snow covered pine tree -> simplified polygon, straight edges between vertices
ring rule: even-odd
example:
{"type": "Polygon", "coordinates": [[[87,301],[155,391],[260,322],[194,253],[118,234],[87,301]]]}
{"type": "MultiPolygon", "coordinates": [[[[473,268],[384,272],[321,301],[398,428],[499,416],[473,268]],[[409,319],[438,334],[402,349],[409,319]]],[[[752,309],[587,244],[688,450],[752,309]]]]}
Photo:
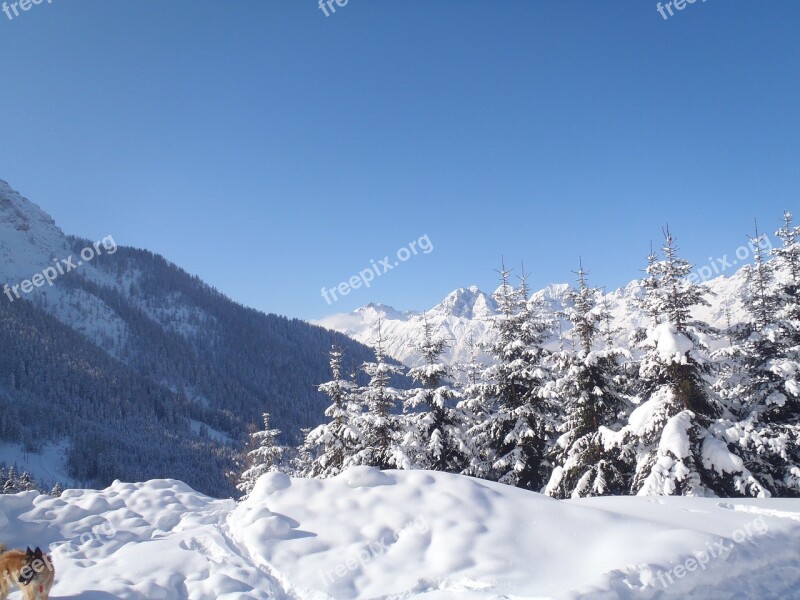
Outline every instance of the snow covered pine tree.
{"type": "Polygon", "coordinates": [[[357,441],[349,464],[372,466],[381,469],[410,468],[410,461],[404,455],[399,445],[401,422],[395,412],[403,394],[389,385],[392,376],[403,371],[402,367],[392,365],[386,362],[383,346],[382,324],[380,319],[377,324],[376,361],[363,363],[362,369],[370,378],[368,385],[357,390],[357,397],[365,410],[358,417],[353,427],[362,434],[357,441]]]}
{"type": "Polygon", "coordinates": [[[266,411],[263,415],[264,430],[252,432],[250,438],[251,449],[247,453],[246,469],[240,474],[239,482],[236,487],[246,497],[253,489],[257,480],[266,473],[276,470],[285,449],[277,444],[276,439],[280,432],[279,430],[270,428],[270,415],[266,411]]]}
{"type": "Polygon", "coordinates": [[[742,301],[747,311],[747,320],[731,328],[732,345],[718,353],[724,361],[718,388],[731,407],[736,420],[720,425],[718,435],[722,435],[742,454],[746,465],[773,495],[799,497],[800,493],[800,353],[800,307],[797,294],[800,283],[800,245],[797,240],[800,228],[792,226],[792,213],[785,213],[783,227],[775,233],[782,241],[782,247],[773,250],[774,260],[767,261],[764,256],[763,237],[756,233],[751,242],[754,253],[754,265],[745,267],[747,280],[742,301]]]}
{"type": "Polygon", "coordinates": [[[509,282],[509,272],[503,265],[500,270],[501,286],[495,293],[500,313],[493,318],[498,341],[490,349],[497,362],[484,372],[485,385],[481,386],[484,421],[475,425],[469,432],[483,448],[487,462],[475,475],[534,491],[542,491],[549,480],[551,465],[548,459],[549,448],[555,429],[555,406],[546,388],[551,376],[546,365],[546,359],[549,353],[542,345],[553,328],[553,320],[544,313],[544,306],[540,300],[529,299],[525,271],[520,278],[520,286],[515,289],[509,282]]]}
{"type": "Polygon", "coordinates": [[[745,467],[742,459],[731,451],[725,440],[713,435],[714,426],[728,413],[709,383],[711,362],[705,340],[713,333],[707,324],[691,319],[692,308],[705,303],[705,289],[688,279],[693,265],[677,256],[677,246],[668,228],[664,228],[664,260],[652,254],[648,258],[647,277],[642,284],[643,296],[641,304],[652,320],[651,326],[636,333],[635,340],[643,351],[639,368],[638,393],[641,401],[630,416],[628,424],[616,437],[615,443],[622,450],[636,452],[637,461],[631,491],[639,495],[764,496],[767,492],[745,467]]]}
{"type": "Polygon", "coordinates": [[[623,398],[623,363],[632,359],[628,351],[614,345],[609,331],[603,347],[595,349],[595,341],[602,323],[608,325],[608,316],[604,305],[598,305],[596,298],[599,291],[588,286],[585,271],[581,262],[578,272],[578,288],[570,292],[571,305],[565,308],[564,315],[572,324],[572,337],[578,348],[554,353],[550,359],[560,376],[551,384],[553,395],[558,398],[565,412],[564,418],[558,429],[561,434],[554,449],[554,460],[557,464],[552,473],[546,492],[550,496],[562,498],[608,495],[623,495],[629,493],[632,453],[622,454],[617,447],[607,449],[604,440],[609,429],[619,430],[623,425],[622,420],[628,413],[629,405],[623,398]]]}
{"type": "Polygon", "coordinates": [[[361,436],[355,424],[359,417],[360,408],[353,400],[353,394],[357,384],[344,379],[342,373],[342,350],[334,346],[330,352],[330,365],[333,379],[319,386],[319,390],[327,395],[331,400],[330,406],[326,409],[325,414],[329,421],[310,431],[306,436],[299,455],[309,457],[310,463],[299,468],[301,476],[325,478],[337,475],[346,467],[361,436]]]}
{"type": "Polygon", "coordinates": [[[405,408],[404,424],[405,432],[402,444],[406,455],[417,468],[456,473],[460,472],[466,467],[463,438],[463,419],[457,405],[461,395],[449,385],[453,369],[440,361],[441,357],[447,346],[447,341],[434,335],[433,326],[425,314],[423,324],[423,338],[414,346],[421,353],[423,365],[410,369],[409,376],[422,387],[410,390],[404,402],[405,408]]]}
{"type": "Polygon", "coordinates": [[[486,365],[478,360],[480,346],[471,336],[466,345],[470,348],[469,357],[469,362],[457,366],[458,370],[462,372],[466,380],[460,391],[461,399],[458,404],[458,409],[461,414],[462,425],[464,432],[462,437],[464,458],[464,466],[460,474],[482,478],[489,478],[491,474],[491,450],[484,444],[480,434],[483,423],[487,420],[490,414],[491,406],[487,406],[483,400],[491,396],[485,391],[486,383],[482,378],[486,370],[486,365]]]}

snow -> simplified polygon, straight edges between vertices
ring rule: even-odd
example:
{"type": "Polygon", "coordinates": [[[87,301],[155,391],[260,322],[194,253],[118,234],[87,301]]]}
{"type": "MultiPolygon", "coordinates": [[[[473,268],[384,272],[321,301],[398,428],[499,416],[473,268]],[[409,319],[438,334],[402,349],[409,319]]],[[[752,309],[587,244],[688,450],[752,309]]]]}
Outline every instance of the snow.
{"type": "Polygon", "coordinates": [[[678,331],[675,325],[671,323],[663,323],[648,330],[647,334],[650,341],[654,346],[662,360],[666,363],[674,362],[677,363],[686,363],[686,354],[693,349],[693,342],[683,333],[678,331]]]}
{"type": "Polygon", "coordinates": [[[729,452],[725,443],[719,439],[709,436],[704,440],[702,454],[704,466],[709,469],[713,469],[719,473],[737,473],[742,471],[744,464],[741,458],[729,452]]]}
{"type": "Polygon", "coordinates": [[[26,470],[36,482],[51,486],[57,482],[64,487],[79,484],[67,474],[66,457],[68,450],[68,444],[64,442],[44,445],[38,452],[26,452],[21,445],[10,443],[0,443],[0,464],[5,463],[8,468],[14,466],[18,474],[26,470]]]}
{"type": "Polygon", "coordinates": [[[694,414],[690,411],[684,410],[668,420],[664,427],[659,443],[659,450],[663,453],[669,452],[678,459],[682,459],[688,457],[690,453],[690,441],[688,433],[688,429],[692,426],[692,421],[694,414]]]}
{"type": "Polygon", "coordinates": [[[116,482],[104,491],[69,490],[59,499],[28,493],[0,497],[0,520],[3,542],[12,547],[52,545],[57,575],[52,597],[84,599],[285,599],[306,600],[388,598],[474,599],[505,598],[727,598],[793,597],[800,584],[800,500],[614,497],[559,501],[531,492],[461,476],[423,471],[384,471],[360,467],[328,480],[294,479],[275,472],[261,478],[245,503],[217,500],[198,494],[179,481],[161,480],[132,484],[116,482]],[[682,566],[704,558],[702,568],[678,570],[682,566]],[[727,549],[712,556],[715,546],[727,549]]]}
{"type": "MultiPolygon", "coordinates": [[[[414,348],[415,342],[421,339],[426,316],[438,333],[450,342],[451,346],[443,355],[443,362],[451,365],[469,363],[471,356],[470,340],[479,345],[489,345],[496,340],[490,319],[497,314],[497,306],[493,297],[474,286],[456,289],[445,297],[438,305],[426,311],[401,311],[383,304],[371,303],[350,313],[333,314],[310,323],[343,333],[364,344],[373,345],[376,337],[377,320],[381,320],[386,353],[410,367],[420,365],[421,357],[414,348]]],[[[710,306],[696,306],[692,316],[714,327],[725,329],[730,319],[731,324],[742,322],[747,316],[740,297],[745,281],[745,271],[741,269],[729,277],[721,275],[702,284],[709,290],[710,306]]],[[[618,332],[616,342],[626,347],[628,332],[650,325],[650,319],[635,306],[634,300],[641,292],[641,282],[637,280],[620,289],[608,293],[607,298],[613,328],[618,332]]],[[[566,306],[570,305],[568,284],[551,284],[532,294],[532,299],[542,301],[548,313],[555,317],[566,306]]],[[[688,338],[660,331],[654,335],[664,334],[664,351],[673,350],[670,355],[682,354],[691,349],[688,338]]],[[[699,333],[699,338],[713,350],[726,344],[724,338],[716,340],[699,333]]],[[[567,345],[571,339],[570,325],[564,318],[559,318],[567,345]]],[[[547,343],[548,348],[555,349],[560,345],[557,332],[547,343]]],[[[478,361],[491,362],[488,353],[478,353],[478,361]]]]}
{"type": "Polygon", "coordinates": [[[202,429],[204,427],[210,439],[213,439],[224,444],[230,444],[234,441],[225,433],[215,429],[206,424],[190,418],[190,426],[193,433],[199,435],[202,429]]]}
{"type": "MultiPolygon", "coordinates": [[[[88,292],[63,285],[66,278],[84,278],[101,287],[113,289],[128,297],[131,284],[142,280],[142,273],[132,269],[112,276],[92,262],[82,260],[79,268],[59,276],[52,285],[34,289],[21,297],[31,301],[118,359],[130,333],[124,320],[100,297],[88,292]]],[[[38,206],[12,189],[5,181],[0,180],[0,284],[16,285],[58,262],[72,257],[79,260],[68,239],[56,225],[53,219],[38,206]]],[[[200,308],[187,306],[181,294],[177,292],[159,301],[139,296],[129,297],[129,301],[168,331],[173,331],[187,338],[196,335],[200,323],[212,318],[200,308]]],[[[111,235],[107,237],[115,244],[106,246],[106,237],[100,250],[107,254],[116,253],[116,242],[111,235]]]]}
{"type": "Polygon", "coordinates": [[[657,420],[657,415],[667,411],[666,407],[673,399],[672,392],[668,389],[659,389],[649,399],[638,406],[632,411],[629,417],[627,428],[630,432],[637,436],[644,436],[657,420]]]}

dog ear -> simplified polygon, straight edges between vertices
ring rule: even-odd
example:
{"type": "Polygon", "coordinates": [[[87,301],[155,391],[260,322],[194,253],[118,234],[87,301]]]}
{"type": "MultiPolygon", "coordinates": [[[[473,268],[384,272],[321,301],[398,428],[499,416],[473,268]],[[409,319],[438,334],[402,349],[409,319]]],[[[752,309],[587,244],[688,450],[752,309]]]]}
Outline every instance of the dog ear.
{"type": "Polygon", "coordinates": [[[26,549],[26,557],[30,557],[34,554],[30,547],[28,546],[26,549]]]}
{"type": "Polygon", "coordinates": [[[35,558],[40,559],[42,558],[42,551],[40,547],[38,546],[37,546],[34,551],[34,554],[35,558]]]}

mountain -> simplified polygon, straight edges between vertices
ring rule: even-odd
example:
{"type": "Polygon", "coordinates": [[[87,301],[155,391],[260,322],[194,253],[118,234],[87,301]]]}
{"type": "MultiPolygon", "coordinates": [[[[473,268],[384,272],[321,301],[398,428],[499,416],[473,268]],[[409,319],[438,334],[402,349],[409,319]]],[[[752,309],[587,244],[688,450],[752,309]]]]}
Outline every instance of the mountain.
{"type": "MultiPolygon", "coordinates": [[[[444,361],[453,365],[468,363],[473,353],[472,344],[485,345],[494,341],[491,320],[498,310],[494,296],[498,291],[488,294],[473,286],[452,291],[441,303],[426,311],[400,311],[384,304],[369,304],[350,313],[336,314],[311,322],[344,334],[367,345],[375,343],[379,319],[387,352],[408,366],[417,366],[421,357],[413,347],[422,339],[425,319],[433,325],[438,334],[446,338],[451,345],[443,356],[444,361]]],[[[693,316],[723,329],[729,322],[736,323],[743,318],[744,313],[739,295],[744,283],[744,276],[741,270],[730,277],[720,276],[707,282],[709,306],[699,308],[693,316]]],[[[646,320],[634,303],[641,289],[638,281],[632,281],[629,285],[606,294],[606,298],[618,341],[625,342],[629,333],[646,324],[646,320]]],[[[569,294],[572,287],[568,284],[552,284],[531,294],[541,301],[546,310],[561,326],[561,331],[554,333],[548,345],[553,348],[562,343],[571,345],[570,325],[557,314],[570,304],[569,294]]],[[[485,353],[478,351],[476,356],[482,363],[491,360],[485,353]]]]}
{"type": "Polygon", "coordinates": [[[496,313],[497,307],[493,298],[473,286],[468,288],[459,288],[447,296],[440,304],[428,311],[399,311],[386,305],[371,303],[350,313],[335,314],[312,323],[344,334],[367,345],[372,345],[377,337],[378,323],[380,319],[385,349],[389,355],[409,366],[414,366],[420,357],[413,346],[420,338],[426,316],[442,335],[451,342],[445,358],[449,363],[468,361],[471,340],[478,344],[490,341],[490,317],[496,313]]]}
{"type": "Polygon", "coordinates": [[[343,347],[349,365],[375,359],[373,350],[342,335],[306,322],[244,308],[160,256],[144,250],[118,246],[111,235],[98,242],[66,236],[43,210],[0,181],[0,342],[4,350],[0,358],[0,462],[14,463],[8,448],[18,446],[25,453],[39,453],[54,446],[63,447],[63,469],[74,482],[104,486],[115,479],[140,480],[163,477],[179,478],[205,493],[224,497],[234,492],[223,474],[234,466],[235,448],[244,437],[249,425],[259,423],[261,412],[270,411],[273,424],[284,432],[283,442],[297,443],[302,429],[322,423],[328,401],[315,387],[330,378],[327,355],[332,343],[343,347]]]}

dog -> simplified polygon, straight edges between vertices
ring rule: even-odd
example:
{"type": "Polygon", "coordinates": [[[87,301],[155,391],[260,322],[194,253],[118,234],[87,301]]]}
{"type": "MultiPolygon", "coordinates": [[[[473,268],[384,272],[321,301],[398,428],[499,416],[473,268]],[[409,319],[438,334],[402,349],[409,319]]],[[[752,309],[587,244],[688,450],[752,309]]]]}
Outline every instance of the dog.
{"type": "Polygon", "coordinates": [[[50,591],[54,581],[55,571],[52,564],[52,557],[44,553],[38,546],[33,551],[29,546],[24,552],[20,550],[13,550],[7,551],[5,546],[0,543],[0,600],[5,600],[13,590],[15,585],[22,591],[25,600],[48,600],[50,591]]]}

